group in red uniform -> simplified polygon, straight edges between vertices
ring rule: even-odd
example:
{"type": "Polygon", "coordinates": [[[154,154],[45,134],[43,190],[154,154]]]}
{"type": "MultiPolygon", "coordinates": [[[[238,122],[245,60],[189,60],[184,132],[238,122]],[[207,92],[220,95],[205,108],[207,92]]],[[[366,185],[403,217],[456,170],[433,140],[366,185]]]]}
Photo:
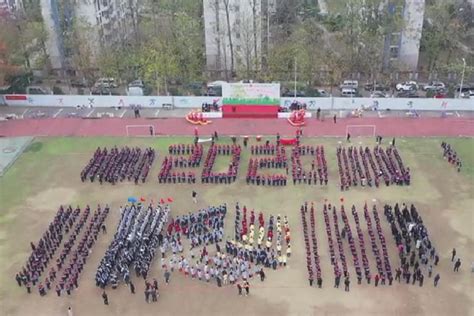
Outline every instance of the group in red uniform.
{"type": "Polygon", "coordinates": [[[251,146],[251,153],[254,155],[272,155],[273,157],[250,158],[246,179],[247,184],[253,184],[265,186],[285,186],[287,183],[287,177],[282,174],[267,175],[258,173],[258,169],[271,168],[288,168],[287,158],[285,148],[281,145],[277,144],[276,146],[267,142],[266,144],[262,145],[251,146]]]}
{"type": "Polygon", "coordinates": [[[314,281],[316,271],[316,278],[319,289],[322,287],[322,276],[320,264],[320,258],[318,253],[318,249],[316,235],[316,226],[314,214],[314,207],[313,203],[311,204],[310,215],[310,229],[308,228],[307,219],[306,213],[308,212],[308,205],[306,201],[305,204],[301,206],[300,211],[302,220],[304,240],[305,240],[306,259],[308,274],[308,278],[310,286],[312,286],[314,281]],[[311,239],[310,241],[309,232],[311,228],[311,239]]]}
{"type": "Polygon", "coordinates": [[[96,178],[101,184],[105,181],[114,184],[125,180],[134,181],[137,185],[140,179],[144,183],[155,158],[155,150],[151,148],[147,148],[143,151],[139,147],[133,148],[126,147],[119,149],[115,147],[108,151],[107,148],[102,149],[98,147],[93,157],[81,172],[81,179],[84,183],[88,178],[92,183],[96,178]]]}
{"type": "Polygon", "coordinates": [[[350,186],[355,186],[359,185],[372,187],[374,184],[377,188],[382,180],[388,187],[390,184],[405,185],[409,185],[411,180],[410,169],[405,167],[396,146],[391,146],[384,150],[379,146],[375,146],[373,153],[373,157],[371,151],[367,146],[364,150],[361,145],[359,148],[351,146],[346,149],[345,147],[339,147],[337,150],[338,167],[340,179],[340,186],[342,191],[348,190],[350,186]]]}
{"type": "Polygon", "coordinates": [[[201,178],[202,183],[210,183],[229,184],[235,181],[237,177],[240,161],[241,149],[240,145],[232,144],[234,145],[221,145],[212,143],[209,149],[207,156],[205,160],[201,178]],[[212,171],[217,155],[224,155],[231,156],[231,161],[226,172],[221,172],[217,173],[212,171]]]}
{"type": "Polygon", "coordinates": [[[326,186],[328,183],[328,174],[327,165],[324,153],[324,146],[310,146],[298,145],[294,147],[293,146],[291,158],[292,164],[292,172],[293,184],[302,184],[300,183],[311,185],[311,184],[318,185],[318,179],[321,186],[324,183],[326,186]],[[309,155],[314,158],[311,164],[311,171],[304,171],[301,160],[301,156],[306,156],[304,155],[309,155]]]}
{"type": "Polygon", "coordinates": [[[172,171],[173,168],[183,168],[192,167],[194,168],[200,166],[203,154],[203,146],[200,144],[173,144],[168,147],[169,155],[164,158],[158,177],[159,183],[196,183],[196,174],[192,171],[184,172],[186,171],[172,171]],[[182,157],[184,156],[176,157],[171,155],[190,155],[187,157],[182,157]]]}

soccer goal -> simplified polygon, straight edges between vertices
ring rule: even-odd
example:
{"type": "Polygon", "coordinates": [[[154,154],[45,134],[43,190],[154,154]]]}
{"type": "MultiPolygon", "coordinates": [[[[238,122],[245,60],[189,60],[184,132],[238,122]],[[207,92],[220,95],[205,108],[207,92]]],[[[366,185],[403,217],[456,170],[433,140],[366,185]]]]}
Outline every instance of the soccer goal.
{"type": "Polygon", "coordinates": [[[375,137],[376,133],[376,126],[374,125],[347,125],[346,128],[346,135],[349,134],[353,137],[375,137]]]}
{"type": "Polygon", "coordinates": [[[156,135],[155,130],[153,125],[126,125],[126,134],[128,137],[132,136],[136,137],[141,136],[139,137],[148,136],[152,136],[156,135]]]}

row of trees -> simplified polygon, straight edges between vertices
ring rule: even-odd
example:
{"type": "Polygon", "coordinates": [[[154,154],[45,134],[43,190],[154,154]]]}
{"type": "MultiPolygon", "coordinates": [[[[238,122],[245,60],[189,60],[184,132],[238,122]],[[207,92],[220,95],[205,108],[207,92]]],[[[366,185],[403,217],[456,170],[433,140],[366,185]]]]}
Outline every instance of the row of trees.
{"type": "MultiPolygon", "coordinates": [[[[387,36],[403,28],[402,8],[404,0],[333,0],[340,4],[337,12],[329,10],[329,14],[321,15],[316,1],[302,0],[241,0],[250,2],[251,14],[242,17],[238,24],[231,21],[230,14],[237,1],[229,0],[206,0],[214,5],[216,12],[218,57],[220,63],[224,55],[223,64],[217,64],[217,68],[231,69],[230,74],[226,72],[225,79],[248,79],[287,82],[293,81],[295,69],[298,75],[298,80],[313,85],[319,80],[332,85],[339,83],[347,74],[360,72],[376,80],[384,80],[392,71],[403,71],[403,65],[391,64],[389,68],[384,67],[384,55],[387,51],[387,36]],[[275,10],[269,8],[270,2],[276,2],[275,10]]],[[[90,36],[98,33],[88,22],[76,16],[71,20],[65,19],[66,6],[71,7],[72,0],[59,0],[62,5],[60,11],[64,36],[64,48],[68,62],[78,75],[93,83],[94,77],[103,76],[118,78],[125,82],[140,78],[152,85],[159,93],[165,93],[177,83],[203,82],[223,74],[207,72],[205,54],[203,2],[194,0],[140,0],[141,10],[130,7],[133,28],[132,37],[125,37],[112,45],[103,45],[97,50],[97,39],[90,36]]],[[[444,71],[458,71],[462,66],[460,57],[466,57],[469,66],[474,59],[473,48],[468,36],[473,36],[473,7],[467,2],[458,3],[453,0],[427,0],[421,47],[421,62],[429,72],[444,71]]],[[[11,17],[0,20],[0,41],[6,44],[8,62],[27,69],[49,69],[46,45],[48,35],[42,22],[39,0],[24,1],[24,10],[18,11],[11,17]]]]}

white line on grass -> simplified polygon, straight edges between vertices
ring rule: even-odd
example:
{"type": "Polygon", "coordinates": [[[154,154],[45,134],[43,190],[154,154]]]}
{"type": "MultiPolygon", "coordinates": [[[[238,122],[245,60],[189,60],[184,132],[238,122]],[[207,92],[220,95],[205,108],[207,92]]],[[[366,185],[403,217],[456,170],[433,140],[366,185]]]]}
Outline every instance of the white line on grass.
{"type": "Polygon", "coordinates": [[[155,117],[157,117],[160,111],[160,109],[158,109],[155,113],[155,117]]]}
{"type": "Polygon", "coordinates": [[[90,117],[95,110],[96,109],[92,109],[92,111],[87,114],[86,117],[90,117]]]}
{"type": "Polygon", "coordinates": [[[120,118],[124,118],[123,117],[127,111],[128,110],[125,110],[121,113],[120,118]]]}
{"type": "Polygon", "coordinates": [[[21,117],[24,118],[24,116],[29,110],[30,109],[26,109],[22,114],[21,117]]]}
{"type": "Polygon", "coordinates": [[[59,109],[53,116],[53,118],[56,118],[63,110],[63,108],[59,109]]]}

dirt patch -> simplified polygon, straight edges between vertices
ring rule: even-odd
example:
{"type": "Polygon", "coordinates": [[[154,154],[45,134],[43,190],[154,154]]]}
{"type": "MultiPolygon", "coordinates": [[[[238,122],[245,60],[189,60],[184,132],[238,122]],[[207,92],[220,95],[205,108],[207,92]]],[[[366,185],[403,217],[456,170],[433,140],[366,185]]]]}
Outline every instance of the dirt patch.
{"type": "Polygon", "coordinates": [[[69,188],[51,188],[46,190],[42,191],[35,195],[27,199],[27,205],[34,209],[44,209],[49,211],[57,209],[60,205],[68,205],[72,203],[76,200],[77,196],[77,191],[73,189],[69,188]]]}

